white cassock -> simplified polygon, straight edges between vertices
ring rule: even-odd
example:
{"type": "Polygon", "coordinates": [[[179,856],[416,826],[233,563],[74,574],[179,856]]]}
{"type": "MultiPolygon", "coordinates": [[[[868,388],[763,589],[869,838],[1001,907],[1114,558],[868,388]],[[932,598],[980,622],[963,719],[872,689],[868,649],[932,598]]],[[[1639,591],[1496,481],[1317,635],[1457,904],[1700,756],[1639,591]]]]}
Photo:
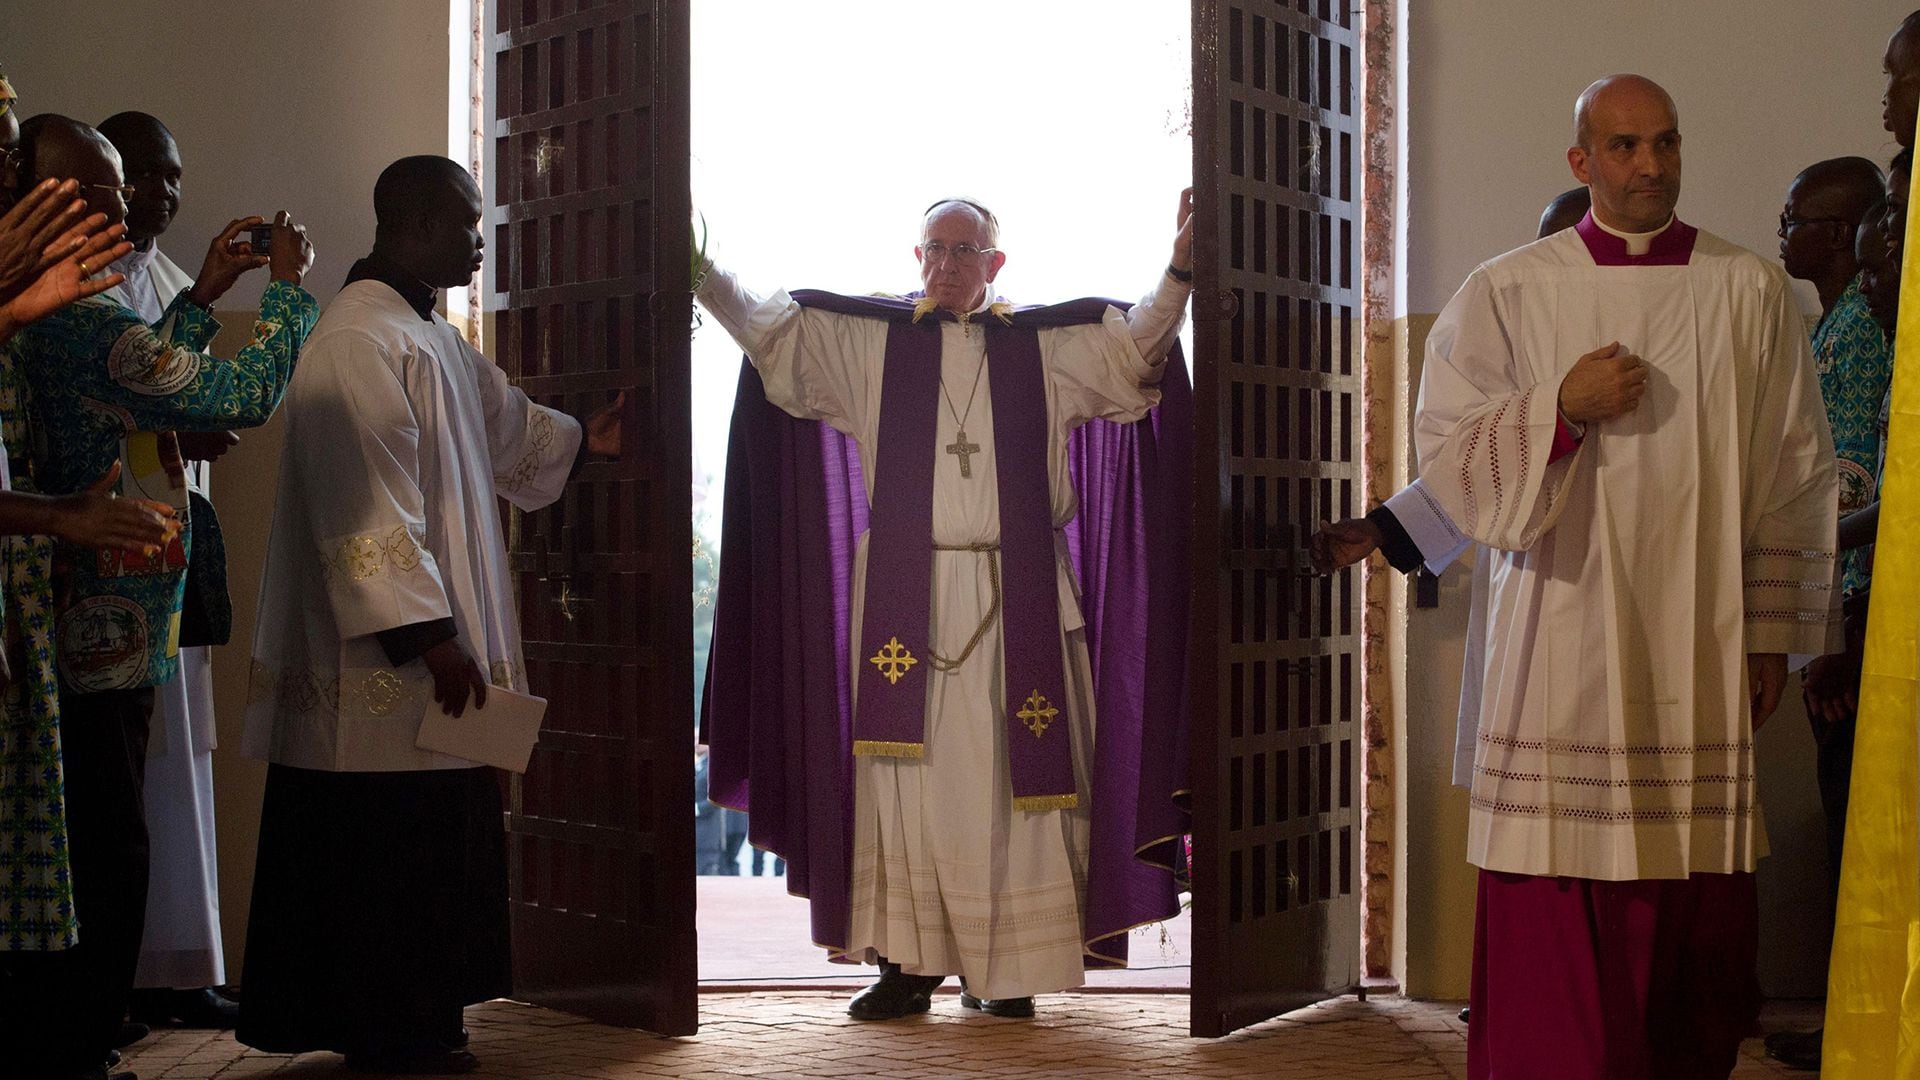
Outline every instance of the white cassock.
{"type": "MultiPolygon", "coordinates": [[[[212,769],[212,754],[216,744],[209,647],[181,648],[178,675],[157,688],[156,730],[151,741],[145,781],[151,869],[144,936],[134,985],[139,988],[195,988],[221,985],[226,981],[220,925],[212,769]]],[[[156,244],[118,259],[109,269],[124,274],[127,280],[106,293],[154,326],[181,291],[191,287],[194,279],[165,256],[156,244]]],[[[188,486],[206,498],[210,494],[210,466],[203,461],[187,465],[188,486]]]]}
{"type": "MultiPolygon", "coordinates": [[[[924,760],[856,756],[849,955],[872,963],[882,956],[912,974],[963,974],[979,998],[1019,998],[1079,985],[1084,981],[1082,918],[1089,836],[1087,811],[1094,719],[1090,672],[1078,599],[1063,534],[1056,531],[1057,575],[1079,809],[1014,813],[1007,756],[1001,624],[993,620],[969,662],[929,680],[924,760]]],[[[870,500],[888,322],[800,308],[783,290],[764,301],[715,268],[697,295],[752,359],[771,403],[798,417],[822,421],[857,440],[870,500]]],[[[1153,292],[1127,314],[1110,307],[1102,323],[1038,331],[1046,377],[1051,503],[1056,530],[1078,513],[1066,455],[1070,431],[1091,419],[1138,421],[1158,402],[1159,371],[1183,320],[1189,288],[1165,276],[1153,292]]],[[[981,447],[965,480],[956,457],[940,453],[934,468],[933,540],[940,547],[998,543],[999,521],[991,397],[983,331],[943,321],[942,377],[953,404],[942,402],[927,453],[955,442],[963,413],[969,441],[981,447]]],[[[959,657],[994,600],[986,555],[967,551],[935,551],[930,650],[959,657]]],[[[856,554],[852,642],[860,642],[868,536],[861,536],[856,554]]]]}
{"type": "Polygon", "coordinates": [[[338,772],[472,768],[476,762],[415,748],[414,735],[432,697],[432,679],[421,659],[394,667],[375,636],[378,631],[451,617],[463,645],[494,684],[527,691],[517,613],[496,495],[527,511],[544,507],[561,495],[583,438],[578,420],[532,402],[438,314],[425,321],[389,285],[362,279],[343,288],[306,341],[285,405],[286,443],[260,603],[242,751],[278,765],[338,772]]]}
{"type": "Polygon", "coordinates": [[[1568,230],[1499,257],[1477,269],[1443,312],[1429,337],[1415,430],[1423,490],[1460,532],[1491,548],[1471,802],[1469,860],[1488,871],[1615,880],[1751,871],[1766,847],[1757,797],[1745,658],[1748,653],[1821,653],[1838,644],[1834,611],[1835,485],[1831,442],[1802,319],[1782,272],[1769,262],[1702,231],[1685,266],[1599,266],[1576,230],[1568,230]],[[1559,383],[1578,356],[1616,340],[1645,359],[1650,371],[1647,393],[1634,413],[1589,426],[1577,451],[1549,465],[1559,383]]]}

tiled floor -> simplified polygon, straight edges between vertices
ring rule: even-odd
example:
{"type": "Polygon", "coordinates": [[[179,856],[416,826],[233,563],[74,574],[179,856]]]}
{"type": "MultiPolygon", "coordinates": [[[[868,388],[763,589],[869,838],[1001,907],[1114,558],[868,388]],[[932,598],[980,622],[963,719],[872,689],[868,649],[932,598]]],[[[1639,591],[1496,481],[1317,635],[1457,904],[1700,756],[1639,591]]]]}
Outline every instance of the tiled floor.
{"type": "MultiPolygon", "coordinates": [[[[810,945],[812,927],[808,900],[787,894],[785,878],[738,876],[702,876],[697,879],[698,972],[703,986],[787,990],[819,990],[864,986],[875,974],[871,967],[831,963],[825,952],[810,945]]],[[[1130,967],[1122,970],[1088,972],[1090,987],[1184,991],[1189,985],[1191,947],[1189,914],[1183,910],[1174,920],[1135,929],[1129,936],[1130,967]]]]}
{"type": "MultiPolygon", "coordinates": [[[[928,1016],[884,1024],[856,1024],[845,1017],[842,993],[704,994],[700,1035],[669,1041],[511,1002],[493,1002],[468,1011],[473,1050],[482,1058],[481,1076],[512,1078],[729,1077],[750,1076],[919,1078],[940,1076],[1205,1077],[1371,1078],[1375,1080],[1443,1080],[1465,1076],[1465,1032],[1455,1017],[1459,1003],[1418,1002],[1401,998],[1337,999],[1215,1041],[1186,1038],[1187,999],[1177,995],[1071,994],[1044,997],[1036,1021],[1006,1021],[963,1012],[954,994],[942,994],[928,1016]]],[[[226,1033],[167,1031],[131,1048],[126,1063],[144,1079],[347,1076],[339,1057],[320,1053],[291,1058],[245,1051],[226,1033]]],[[[1735,1078],[1792,1075],[1760,1057],[1758,1040],[1749,1040],[1735,1078]]],[[[1768,1027],[1801,1020],[1801,1015],[1768,1014],[1768,1027]]]]}

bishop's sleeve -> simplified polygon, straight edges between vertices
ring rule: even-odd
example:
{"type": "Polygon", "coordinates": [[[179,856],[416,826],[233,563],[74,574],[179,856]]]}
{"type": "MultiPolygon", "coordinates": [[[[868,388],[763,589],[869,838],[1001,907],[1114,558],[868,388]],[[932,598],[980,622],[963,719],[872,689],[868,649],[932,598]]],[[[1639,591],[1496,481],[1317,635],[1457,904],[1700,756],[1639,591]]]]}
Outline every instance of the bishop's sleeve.
{"type": "Polygon", "coordinates": [[[503,371],[479,352],[462,342],[462,349],[476,373],[484,415],[489,450],[497,493],[525,512],[545,507],[560,497],[576,462],[585,435],[580,421],[557,410],[534,403],[521,389],[512,385],[503,371]]]}
{"type": "Polygon", "coordinates": [[[426,504],[420,477],[420,426],[394,359],[373,340],[355,334],[336,334],[308,348],[294,402],[302,431],[317,434],[300,454],[290,455],[298,488],[305,496],[312,543],[334,618],[343,640],[452,616],[440,571],[426,543],[426,504]]]}
{"type": "Polygon", "coordinates": [[[856,438],[867,426],[866,406],[875,396],[868,385],[868,366],[878,364],[884,354],[888,326],[884,321],[803,308],[783,289],[763,299],[743,286],[734,274],[711,264],[696,296],[746,354],[761,377],[767,401],[800,419],[818,420],[856,438]]]}
{"type": "Polygon", "coordinates": [[[1744,451],[1743,500],[1743,580],[1746,652],[1825,655],[1843,648],[1836,557],[1838,485],[1831,434],[1800,313],[1783,279],[1777,281],[1765,302],[1767,320],[1744,451]]]}
{"type": "Polygon", "coordinates": [[[1498,293],[1481,270],[1474,273],[1446,306],[1429,335],[1414,430],[1422,490],[1436,503],[1441,514],[1466,537],[1497,549],[1524,550],[1533,546],[1557,518],[1579,451],[1556,458],[1552,452],[1559,425],[1557,381],[1532,382],[1515,355],[1498,293]]]}

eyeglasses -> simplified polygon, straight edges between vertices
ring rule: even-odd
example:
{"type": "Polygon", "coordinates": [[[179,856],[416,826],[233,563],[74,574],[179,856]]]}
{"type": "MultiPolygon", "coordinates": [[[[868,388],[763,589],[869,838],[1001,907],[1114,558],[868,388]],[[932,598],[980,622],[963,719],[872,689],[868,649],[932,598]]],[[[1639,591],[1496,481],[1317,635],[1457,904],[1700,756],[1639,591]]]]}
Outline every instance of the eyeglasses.
{"type": "Polygon", "coordinates": [[[4,117],[17,106],[18,98],[14,96],[0,97],[0,117],[4,117]]]}
{"type": "Polygon", "coordinates": [[[1846,219],[1831,217],[1822,217],[1802,218],[1793,216],[1784,211],[1779,216],[1778,234],[1784,234],[1799,225],[1815,223],[1836,223],[1849,224],[1846,219]]]}
{"type": "Polygon", "coordinates": [[[993,248],[979,248],[964,242],[950,247],[940,241],[927,241],[920,246],[923,263],[937,265],[950,256],[958,266],[973,267],[982,257],[998,252],[993,248]]]}
{"type": "Polygon", "coordinates": [[[136,187],[127,184],[111,185],[94,183],[81,185],[84,190],[98,190],[104,192],[116,194],[124,201],[130,199],[136,192],[136,187]]]}

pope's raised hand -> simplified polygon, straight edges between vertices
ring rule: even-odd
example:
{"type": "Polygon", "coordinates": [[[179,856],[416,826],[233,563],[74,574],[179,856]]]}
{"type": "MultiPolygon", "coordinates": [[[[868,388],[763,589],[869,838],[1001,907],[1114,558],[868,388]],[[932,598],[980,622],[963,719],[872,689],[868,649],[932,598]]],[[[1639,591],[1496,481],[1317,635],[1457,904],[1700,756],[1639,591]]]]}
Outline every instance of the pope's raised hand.
{"type": "Polygon", "coordinates": [[[1635,411],[1647,387],[1648,368],[1642,359],[1626,351],[1617,341],[1581,356],[1560,384],[1558,402],[1560,412],[1570,421],[1581,424],[1608,420],[1635,411]]]}
{"type": "Polygon", "coordinates": [[[1309,539],[1309,558],[1317,573],[1328,574],[1360,561],[1378,549],[1382,541],[1381,533],[1375,524],[1363,517],[1346,519],[1332,524],[1323,523],[1309,539]]]}
{"type": "Polygon", "coordinates": [[[1180,195],[1177,217],[1177,232],[1170,266],[1183,272],[1191,271],[1193,267],[1193,188],[1187,187],[1180,195]]]}

